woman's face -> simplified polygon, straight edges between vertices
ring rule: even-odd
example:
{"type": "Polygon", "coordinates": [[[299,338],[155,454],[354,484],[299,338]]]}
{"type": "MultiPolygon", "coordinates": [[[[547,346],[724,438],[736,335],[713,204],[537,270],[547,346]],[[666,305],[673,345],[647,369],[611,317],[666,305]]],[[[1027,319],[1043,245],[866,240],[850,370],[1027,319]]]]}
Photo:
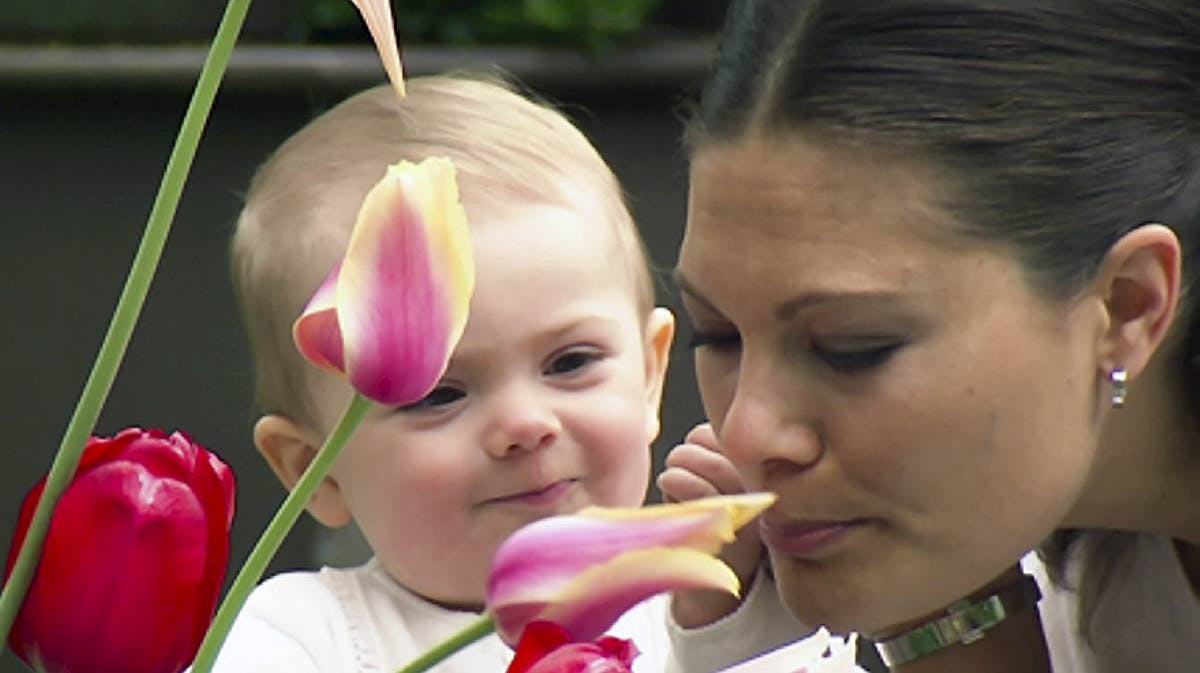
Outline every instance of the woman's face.
{"type": "Polygon", "coordinates": [[[1055,528],[1077,498],[1091,464],[1096,438],[1100,386],[1096,350],[1104,324],[1086,302],[1052,302],[1035,293],[1007,248],[955,236],[926,173],[895,156],[805,143],[748,140],[703,150],[693,161],[688,225],[676,271],[695,333],[697,375],[705,407],[726,452],[752,489],[775,491],[781,499],[764,518],[762,529],[783,596],[793,612],[805,622],[872,633],[937,610],[997,576],[1055,528]]]}

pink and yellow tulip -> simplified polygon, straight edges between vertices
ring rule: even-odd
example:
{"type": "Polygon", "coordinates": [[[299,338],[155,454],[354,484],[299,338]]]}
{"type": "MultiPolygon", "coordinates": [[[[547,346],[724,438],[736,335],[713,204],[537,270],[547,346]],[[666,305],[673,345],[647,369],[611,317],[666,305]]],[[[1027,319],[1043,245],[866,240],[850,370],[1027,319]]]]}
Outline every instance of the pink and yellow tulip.
{"type": "Polygon", "coordinates": [[[294,339],[301,354],[319,367],[346,374],[352,386],[367,398],[384,404],[401,405],[421,399],[437,382],[464,328],[474,280],[474,269],[465,213],[459,201],[454,165],[446,158],[430,158],[418,164],[403,161],[389,167],[386,176],[371,189],[364,200],[342,264],[331,272],[294,325],[294,339]]]}
{"type": "Polygon", "coordinates": [[[681,589],[711,589],[737,593],[740,583],[731,569],[713,555],[734,538],[735,531],[774,503],[774,494],[757,493],[733,496],[719,496],[690,502],[625,509],[592,507],[571,515],[541,519],[517,531],[499,548],[489,577],[487,602],[501,639],[513,646],[526,626],[534,621],[551,621],[565,629],[575,641],[591,641],[604,633],[622,613],[639,602],[660,592],[681,589]]]}

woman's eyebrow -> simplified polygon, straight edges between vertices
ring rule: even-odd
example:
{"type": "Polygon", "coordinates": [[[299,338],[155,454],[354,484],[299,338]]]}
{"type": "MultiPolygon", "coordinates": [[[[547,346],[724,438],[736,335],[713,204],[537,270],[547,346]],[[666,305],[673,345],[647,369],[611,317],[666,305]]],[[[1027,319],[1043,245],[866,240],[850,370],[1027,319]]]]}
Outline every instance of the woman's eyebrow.
{"type": "MultiPolygon", "coordinates": [[[[894,303],[899,297],[899,293],[888,290],[815,290],[801,293],[776,305],[772,312],[778,321],[791,321],[799,311],[812,306],[828,303],[894,303]]],[[[683,274],[678,268],[672,272],[672,277],[678,288],[692,300],[717,314],[721,313],[683,274]]]]}
{"type": "Polygon", "coordinates": [[[693,301],[701,305],[705,308],[717,314],[721,313],[712,302],[705,297],[684,275],[680,269],[674,268],[671,274],[673,281],[679,290],[693,301]]]}
{"type": "Polygon", "coordinates": [[[791,320],[800,310],[813,306],[830,303],[849,304],[895,303],[900,296],[898,292],[883,290],[816,290],[802,293],[777,305],[774,310],[775,317],[781,321],[791,320]]]}

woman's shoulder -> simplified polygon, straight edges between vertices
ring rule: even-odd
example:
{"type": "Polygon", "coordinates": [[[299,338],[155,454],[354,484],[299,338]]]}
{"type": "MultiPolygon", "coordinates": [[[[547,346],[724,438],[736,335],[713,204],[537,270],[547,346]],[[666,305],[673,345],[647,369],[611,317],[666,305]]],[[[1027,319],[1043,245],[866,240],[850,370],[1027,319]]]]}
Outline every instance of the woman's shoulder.
{"type": "Polygon", "coordinates": [[[1104,553],[1097,547],[1088,563],[1109,564],[1106,574],[1098,579],[1092,629],[1128,624],[1130,630],[1144,630],[1132,624],[1146,624],[1155,629],[1181,635],[1190,634],[1194,652],[1200,652],[1200,600],[1191,585],[1174,541],[1167,536],[1147,534],[1130,534],[1123,544],[1104,553]],[[1159,620],[1154,615],[1163,615],[1159,620]]]}
{"type": "Polygon", "coordinates": [[[1088,639],[1104,672],[1142,670],[1170,673],[1183,673],[1196,670],[1196,657],[1200,650],[1200,601],[1192,589],[1173,541],[1164,535],[1130,534],[1123,542],[1107,552],[1116,557],[1101,556],[1103,547],[1097,547],[1091,563],[1111,563],[1106,575],[1099,577],[1092,609],[1086,617],[1088,639]]]}
{"type": "Polygon", "coordinates": [[[1143,533],[1102,531],[1081,534],[1055,580],[1051,581],[1044,562],[1033,553],[1025,558],[1022,566],[1037,577],[1044,593],[1040,609],[1055,669],[1074,673],[1104,673],[1133,670],[1174,673],[1194,670],[1194,654],[1200,651],[1200,602],[1191,588],[1172,540],[1165,536],[1143,533]]]}

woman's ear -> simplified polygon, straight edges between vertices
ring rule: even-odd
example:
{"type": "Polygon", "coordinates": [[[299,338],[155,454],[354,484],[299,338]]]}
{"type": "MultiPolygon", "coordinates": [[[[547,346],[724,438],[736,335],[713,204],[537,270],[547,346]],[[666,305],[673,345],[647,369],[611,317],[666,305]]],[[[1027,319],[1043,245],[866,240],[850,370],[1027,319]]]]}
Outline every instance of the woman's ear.
{"type": "Polygon", "coordinates": [[[660,413],[666,374],[669,362],[669,355],[675,331],[675,319],[670,310],[662,307],[655,307],[646,322],[644,338],[647,417],[647,443],[651,442],[658,437],[660,429],[660,413]]]}
{"type": "MultiPolygon", "coordinates": [[[[259,419],[254,428],[254,442],[260,453],[283,485],[291,492],[315,456],[320,444],[320,439],[289,418],[279,415],[268,415],[259,419]]],[[[351,514],[342,497],[337,483],[332,477],[326,476],[316,490],[307,505],[309,513],[325,526],[332,528],[342,527],[351,521],[351,514]]]]}
{"type": "Polygon", "coordinates": [[[1111,248],[1097,277],[1104,300],[1108,326],[1102,337],[1101,362],[1105,375],[1114,368],[1123,368],[1133,377],[1142,371],[1167,334],[1176,313],[1180,293],[1182,249],[1179,240],[1169,228],[1159,224],[1146,224],[1124,235],[1111,248]]]}

